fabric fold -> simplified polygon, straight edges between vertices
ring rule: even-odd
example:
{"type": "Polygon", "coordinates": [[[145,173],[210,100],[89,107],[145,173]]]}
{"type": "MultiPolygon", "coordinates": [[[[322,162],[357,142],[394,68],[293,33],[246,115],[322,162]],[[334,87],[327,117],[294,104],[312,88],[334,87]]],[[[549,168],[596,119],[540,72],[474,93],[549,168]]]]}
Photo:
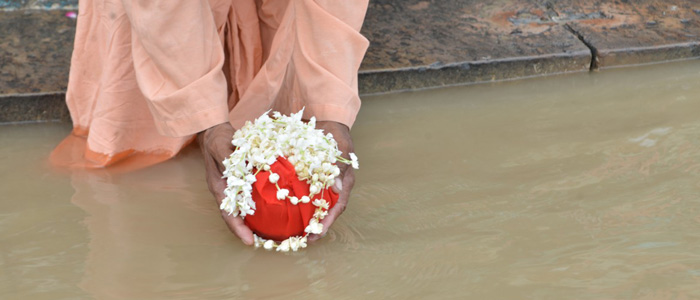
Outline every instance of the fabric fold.
{"type": "Polygon", "coordinates": [[[212,126],[228,121],[237,128],[268,110],[273,109],[287,114],[307,107],[305,118],[314,113],[318,120],[332,120],[351,126],[360,107],[360,100],[357,93],[357,72],[368,43],[359,31],[369,1],[259,0],[160,0],[146,1],[86,0],[79,3],[79,12],[66,100],[75,130],[52,153],[51,160],[54,165],[68,167],[98,167],[113,166],[132,160],[146,166],[172,157],[193,140],[195,134],[212,126]]]}
{"type": "MultiPolygon", "coordinates": [[[[305,203],[291,204],[288,199],[280,200],[276,198],[277,186],[268,181],[269,172],[258,172],[253,188],[252,195],[256,208],[254,214],[246,216],[244,220],[247,226],[260,237],[277,241],[281,241],[293,236],[304,236],[306,228],[316,209],[312,203],[305,203]]],[[[298,179],[294,166],[285,159],[281,157],[271,165],[270,171],[276,173],[281,177],[276,184],[282,189],[289,189],[289,197],[294,196],[298,198],[309,195],[309,184],[298,179]]],[[[339,195],[335,193],[329,188],[323,191],[323,195],[319,194],[315,195],[312,200],[323,198],[329,202],[329,208],[333,207],[337,202],[339,195]]]]}

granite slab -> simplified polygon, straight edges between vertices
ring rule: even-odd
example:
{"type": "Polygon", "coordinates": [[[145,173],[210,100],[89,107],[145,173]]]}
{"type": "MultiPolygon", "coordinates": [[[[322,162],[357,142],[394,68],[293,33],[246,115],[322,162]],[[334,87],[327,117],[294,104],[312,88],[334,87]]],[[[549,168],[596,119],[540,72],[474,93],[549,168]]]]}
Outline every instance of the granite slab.
{"type": "Polygon", "coordinates": [[[30,122],[70,122],[70,116],[65,103],[65,93],[47,93],[45,94],[31,94],[7,96],[0,97],[0,124],[12,124],[30,122]]]}
{"type": "Polygon", "coordinates": [[[26,6],[29,1],[25,0],[0,0],[0,10],[14,10],[21,9],[26,6]]]}
{"type": "Polygon", "coordinates": [[[65,16],[66,12],[58,10],[49,11],[29,10],[18,10],[20,11],[4,12],[0,13],[0,68],[0,95],[33,94],[65,92],[67,86],[68,74],[76,21],[65,16]]]}
{"type": "Polygon", "coordinates": [[[582,39],[593,51],[595,58],[592,67],[602,69],[606,68],[668,61],[700,57],[700,1],[681,0],[592,1],[557,0],[552,2],[552,8],[559,14],[553,18],[561,22],[565,22],[568,28],[582,39]]]}
{"type": "MultiPolygon", "coordinates": [[[[362,95],[522,78],[700,57],[700,0],[600,0],[584,1],[562,0],[504,0],[488,1],[466,0],[445,1],[433,0],[371,0],[362,32],[371,42],[359,73],[359,88],[362,95]]],[[[66,88],[76,20],[66,17],[67,9],[75,9],[77,0],[0,0],[0,123],[11,122],[66,119],[68,115],[62,99],[66,88]]]]}
{"type": "Polygon", "coordinates": [[[78,0],[0,0],[0,11],[5,11],[27,9],[78,9],[78,0]]]}
{"type": "Polygon", "coordinates": [[[541,1],[473,1],[375,0],[371,0],[362,33],[372,42],[360,69],[360,92],[366,94],[403,90],[410,90],[478,82],[482,82],[589,70],[591,56],[590,50],[561,24],[552,21],[546,4],[541,1]]]}

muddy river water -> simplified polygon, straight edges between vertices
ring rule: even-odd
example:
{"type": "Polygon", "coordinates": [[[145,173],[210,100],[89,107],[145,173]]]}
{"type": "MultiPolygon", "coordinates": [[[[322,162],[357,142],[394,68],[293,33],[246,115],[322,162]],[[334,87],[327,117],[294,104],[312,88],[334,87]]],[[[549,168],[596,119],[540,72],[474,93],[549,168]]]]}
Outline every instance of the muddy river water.
{"type": "Polygon", "coordinates": [[[324,239],[299,253],[281,254],[244,246],[228,232],[205,185],[199,149],[190,147],[174,160],[146,169],[122,175],[101,171],[54,172],[47,163],[48,152],[70,131],[67,124],[0,126],[0,299],[124,299],[317,298],[361,298],[576,299],[688,299],[700,297],[700,60],[663,65],[399,94],[365,97],[353,134],[361,164],[350,206],[324,239]]]}

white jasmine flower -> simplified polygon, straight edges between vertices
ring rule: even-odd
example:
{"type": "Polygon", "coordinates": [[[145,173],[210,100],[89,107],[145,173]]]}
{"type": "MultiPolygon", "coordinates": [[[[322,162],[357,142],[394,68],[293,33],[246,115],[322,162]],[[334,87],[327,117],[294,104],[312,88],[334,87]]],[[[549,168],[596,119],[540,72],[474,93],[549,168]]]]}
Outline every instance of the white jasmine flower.
{"type": "MultiPolygon", "coordinates": [[[[255,245],[284,252],[291,250],[295,251],[306,247],[306,236],[311,232],[321,232],[323,228],[320,222],[328,213],[329,203],[324,199],[311,200],[313,196],[332,186],[340,174],[340,170],[336,164],[342,163],[350,165],[354,168],[359,168],[357,157],[354,153],[348,153],[350,160],[343,158],[336,142],[331,134],[315,128],[316,118],[311,115],[308,123],[302,122],[303,110],[286,117],[278,112],[266,112],[253,122],[247,121],[243,127],[234,133],[231,142],[235,149],[233,153],[221,163],[226,167],[222,174],[227,183],[220,209],[232,215],[244,217],[255,213],[256,205],[252,198],[253,185],[256,181],[257,172],[268,172],[279,157],[284,157],[293,165],[298,178],[309,185],[309,195],[305,195],[289,197],[290,190],[278,188],[276,196],[279,200],[289,199],[291,204],[311,203],[317,207],[304,236],[289,238],[278,245],[273,241],[268,241],[256,236],[255,245]]],[[[275,186],[279,181],[279,174],[271,173],[267,178],[275,186]]]]}
{"type": "Polygon", "coordinates": [[[254,244],[255,248],[257,248],[263,245],[264,242],[262,238],[256,235],[254,235],[254,244]]]}
{"type": "Polygon", "coordinates": [[[247,203],[240,205],[239,211],[241,216],[251,215],[254,214],[254,209],[253,211],[252,207],[247,203]]]}
{"type": "Polygon", "coordinates": [[[273,184],[277,183],[280,177],[279,175],[275,173],[271,173],[269,177],[269,181],[273,184]]]}
{"type": "Polygon", "coordinates": [[[329,207],[329,203],[323,199],[316,199],[314,200],[313,200],[312,204],[317,207],[322,208],[327,210],[329,207]]]}
{"type": "Polygon", "coordinates": [[[311,185],[310,188],[310,193],[313,194],[318,194],[319,190],[318,186],[316,185],[311,185]]]}
{"type": "Polygon", "coordinates": [[[282,200],[286,199],[287,195],[289,194],[289,190],[287,189],[279,189],[277,192],[276,196],[278,200],[282,200]]]}
{"type": "Polygon", "coordinates": [[[289,240],[290,247],[292,251],[297,251],[300,247],[298,238],[294,237],[290,237],[289,240]]]}
{"type": "Polygon", "coordinates": [[[246,183],[251,184],[255,182],[256,182],[256,177],[252,174],[247,174],[245,177],[245,179],[246,183]]]}
{"type": "Polygon", "coordinates": [[[284,252],[288,252],[290,249],[290,243],[289,239],[287,239],[280,243],[276,250],[279,251],[284,252]]]}
{"type": "Polygon", "coordinates": [[[319,223],[315,218],[312,218],[309,224],[305,229],[305,232],[313,234],[318,234],[322,233],[323,229],[323,224],[319,223]]]}
{"type": "Polygon", "coordinates": [[[245,181],[235,177],[228,177],[227,180],[227,185],[230,186],[241,186],[245,184],[247,182],[245,181]]]}
{"type": "Polygon", "coordinates": [[[321,219],[325,218],[325,217],[328,213],[327,211],[320,208],[317,208],[314,213],[313,218],[317,219],[321,219]]]}
{"type": "Polygon", "coordinates": [[[357,155],[356,157],[355,153],[350,153],[351,161],[351,166],[355,169],[359,169],[359,165],[357,155]]]}
{"type": "Polygon", "coordinates": [[[266,240],[268,241],[265,241],[263,245],[264,249],[270,250],[272,249],[274,245],[274,241],[270,240],[266,240]]]}

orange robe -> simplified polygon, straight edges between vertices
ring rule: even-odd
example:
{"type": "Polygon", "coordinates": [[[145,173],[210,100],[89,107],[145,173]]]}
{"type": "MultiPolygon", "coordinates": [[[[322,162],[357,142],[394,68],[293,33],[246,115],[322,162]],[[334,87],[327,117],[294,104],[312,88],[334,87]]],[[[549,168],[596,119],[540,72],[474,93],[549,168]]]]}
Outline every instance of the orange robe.
{"type": "Polygon", "coordinates": [[[161,0],[136,1],[87,0],[79,2],[79,12],[67,94],[67,103],[75,129],[52,153],[51,160],[55,165],[71,167],[102,167],[116,164],[140,167],[160,162],[174,156],[193,139],[195,134],[212,126],[229,121],[236,129],[270,109],[288,114],[306,107],[305,117],[315,116],[319,120],[337,121],[351,127],[360,108],[357,84],[357,72],[369,42],[359,33],[369,0],[340,1],[336,0],[161,0]]]}

